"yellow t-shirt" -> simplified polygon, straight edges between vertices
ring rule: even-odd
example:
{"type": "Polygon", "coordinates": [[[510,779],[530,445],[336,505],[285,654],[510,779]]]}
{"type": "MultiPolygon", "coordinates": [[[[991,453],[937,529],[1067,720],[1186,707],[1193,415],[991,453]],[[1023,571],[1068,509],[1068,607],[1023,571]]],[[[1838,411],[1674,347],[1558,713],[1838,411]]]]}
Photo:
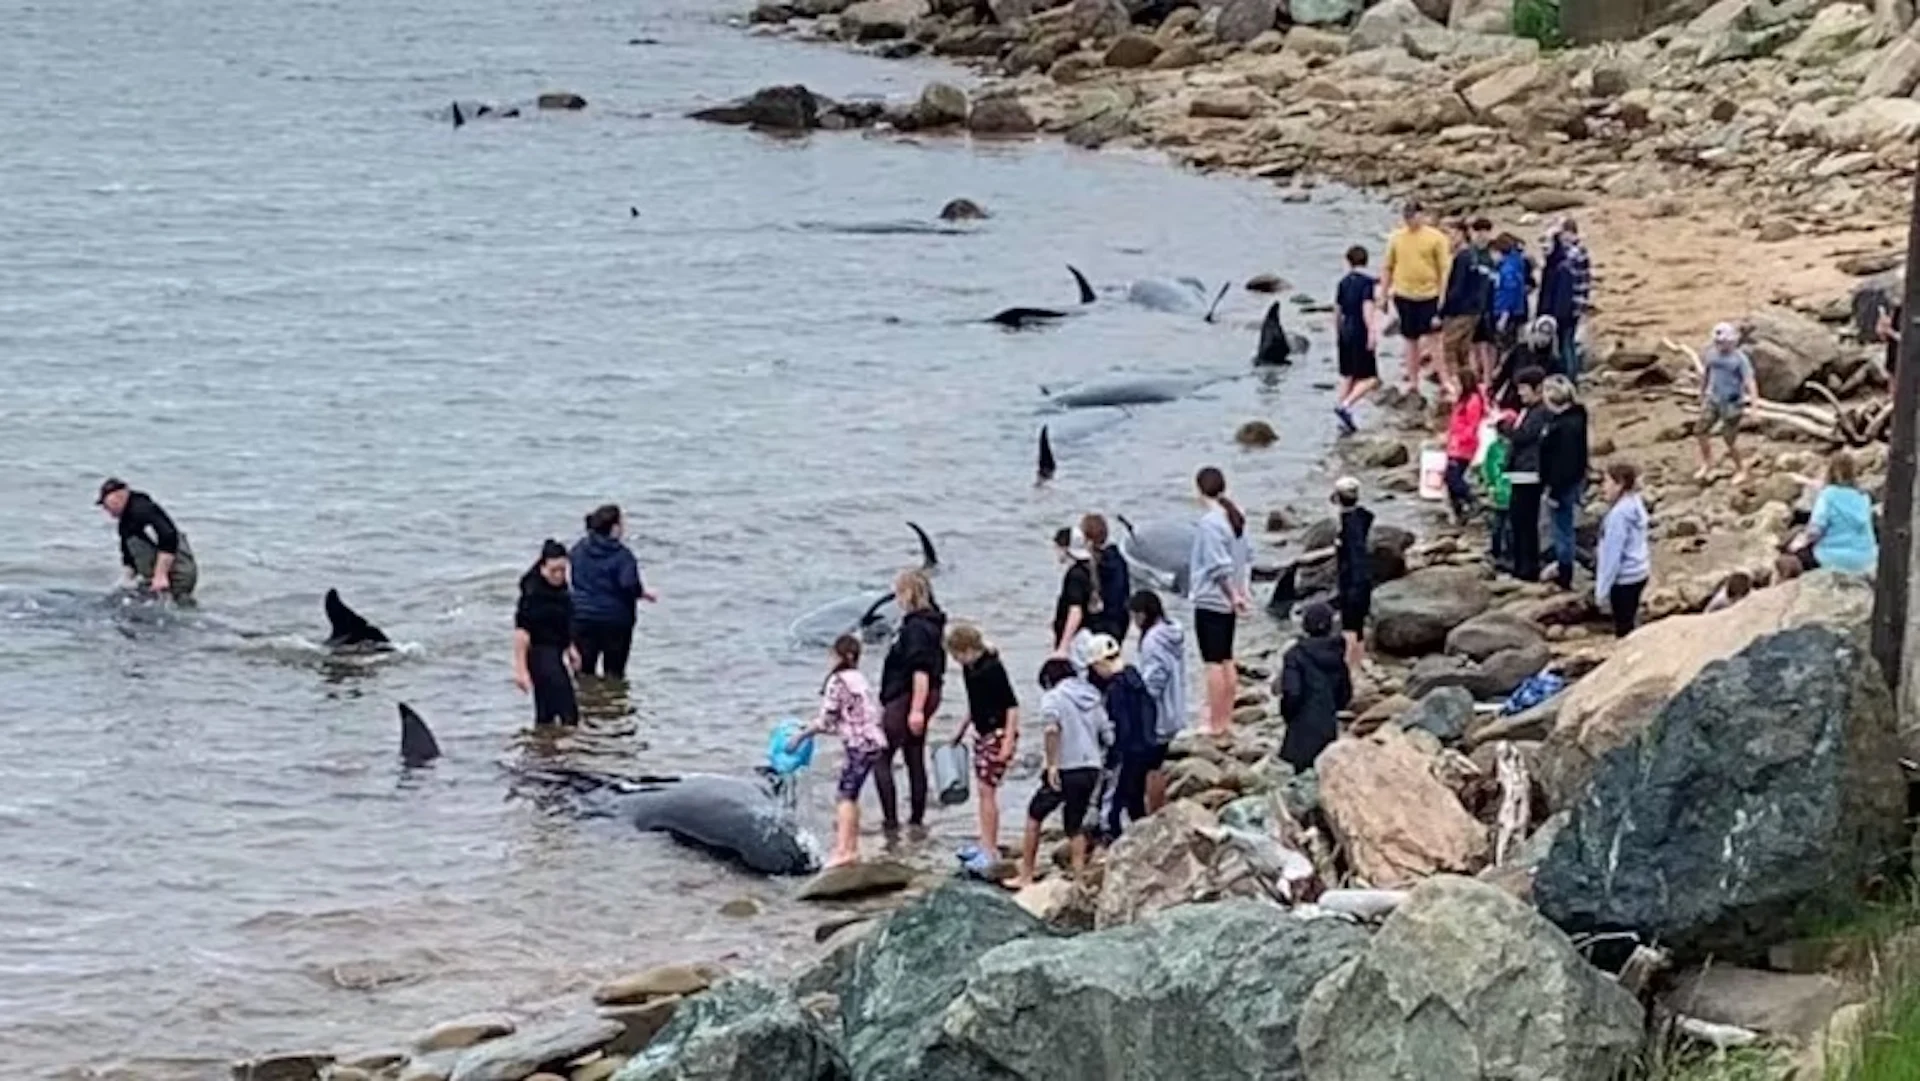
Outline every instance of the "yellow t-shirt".
{"type": "Polygon", "coordinates": [[[1388,241],[1385,270],[1388,285],[1394,296],[1412,299],[1437,299],[1442,295],[1451,255],[1450,244],[1445,233],[1431,225],[1413,229],[1403,226],[1394,230],[1388,241]]]}

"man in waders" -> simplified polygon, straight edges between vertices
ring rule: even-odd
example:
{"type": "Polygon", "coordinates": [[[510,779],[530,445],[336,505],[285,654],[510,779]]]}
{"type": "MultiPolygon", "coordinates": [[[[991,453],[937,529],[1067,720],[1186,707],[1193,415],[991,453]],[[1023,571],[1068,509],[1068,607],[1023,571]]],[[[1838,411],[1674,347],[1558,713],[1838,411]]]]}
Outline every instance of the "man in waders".
{"type": "Polygon", "coordinates": [[[119,478],[108,478],[101,485],[97,502],[117,522],[122,562],[132,582],[158,595],[171,595],[176,602],[189,602],[197,583],[197,567],[187,538],[175,525],[166,512],[146,493],[133,490],[119,478]]]}

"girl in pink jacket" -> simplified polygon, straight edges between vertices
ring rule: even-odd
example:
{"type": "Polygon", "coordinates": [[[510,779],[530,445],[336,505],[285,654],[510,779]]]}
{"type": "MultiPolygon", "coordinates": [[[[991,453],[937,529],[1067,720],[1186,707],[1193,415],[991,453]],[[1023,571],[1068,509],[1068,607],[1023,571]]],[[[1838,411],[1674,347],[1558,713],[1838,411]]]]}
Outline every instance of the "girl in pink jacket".
{"type": "Polygon", "coordinates": [[[796,742],[815,732],[840,737],[845,749],[845,760],[837,782],[835,843],[826,865],[831,867],[854,863],[858,858],[858,804],[861,791],[880,758],[885,745],[877,699],[859,667],[862,651],[861,639],[851,634],[843,634],[834,642],[830,654],[830,671],[822,690],[822,702],[818,714],[796,738],[796,742]]]}
{"type": "Polygon", "coordinates": [[[1444,478],[1455,523],[1466,520],[1475,508],[1475,498],[1467,479],[1467,472],[1477,453],[1481,426],[1486,416],[1487,402],[1476,374],[1469,365],[1458,372],[1459,390],[1449,419],[1446,452],[1449,459],[1444,478]]]}

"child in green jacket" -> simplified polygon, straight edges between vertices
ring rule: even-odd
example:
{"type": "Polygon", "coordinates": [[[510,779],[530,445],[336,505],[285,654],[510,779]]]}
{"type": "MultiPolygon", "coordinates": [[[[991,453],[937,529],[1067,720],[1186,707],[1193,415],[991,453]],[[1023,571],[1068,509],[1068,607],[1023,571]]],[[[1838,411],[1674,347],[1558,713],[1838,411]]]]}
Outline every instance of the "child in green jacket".
{"type": "Polygon", "coordinates": [[[1507,474],[1507,462],[1510,448],[1509,439],[1500,435],[1486,450],[1479,468],[1479,478],[1486,491],[1486,502],[1490,512],[1489,526],[1491,541],[1491,553],[1496,569],[1507,570],[1511,563],[1512,531],[1509,513],[1512,486],[1507,474]]]}

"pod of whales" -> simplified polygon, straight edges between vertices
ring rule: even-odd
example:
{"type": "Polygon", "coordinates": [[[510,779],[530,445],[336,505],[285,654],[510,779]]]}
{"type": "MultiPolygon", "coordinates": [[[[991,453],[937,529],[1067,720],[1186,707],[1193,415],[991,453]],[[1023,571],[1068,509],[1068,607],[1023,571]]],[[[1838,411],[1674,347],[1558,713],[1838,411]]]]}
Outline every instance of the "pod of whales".
{"type": "MultiPolygon", "coordinates": [[[[1078,313],[1062,310],[1033,307],[1013,307],[1000,310],[985,321],[1011,329],[1023,329],[1034,326],[1049,324],[1078,313]]],[[[1097,296],[1083,274],[1076,268],[1069,264],[1068,269],[1075,280],[1078,291],[1079,303],[1084,306],[1095,302],[1097,296]]]]}
{"type": "MultiPolygon", "coordinates": [[[[632,780],[567,769],[517,770],[518,780],[537,786],[545,795],[568,800],[573,810],[584,817],[614,817],[644,832],[664,832],[680,842],[737,862],[755,872],[773,875],[799,875],[815,871],[820,863],[813,846],[794,820],[782,784],[771,778],[755,781],[715,775],[693,775],[632,780]]],[[[415,769],[441,756],[438,744],[426,722],[404,703],[400,706],[402,762],[415,769]]]]}
{"type": "MultiPolygon", "coordinates": [[[[821,606],[797,618],[790,626],[790,636],[797,644],[827,646],[842,634],[856,633],[866,642],[879,642],[890,636],[899,616],[891,589],[852,594],[821,606]]],[[[939,565],[938,555],[931,539],[918,524],[908,522],[920,543],[923,569],[932,570],[939,565]]]]}

